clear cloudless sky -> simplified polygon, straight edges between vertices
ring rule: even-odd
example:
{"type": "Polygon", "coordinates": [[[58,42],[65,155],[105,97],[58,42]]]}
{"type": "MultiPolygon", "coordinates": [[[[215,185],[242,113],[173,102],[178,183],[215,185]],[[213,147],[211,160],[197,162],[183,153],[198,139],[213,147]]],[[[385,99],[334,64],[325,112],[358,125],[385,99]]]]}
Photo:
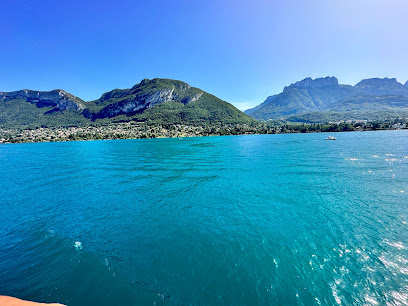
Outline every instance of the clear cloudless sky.
{"type": "Polygon", "coordinates": [[[146,78],[169,78],[182,80],[226,100],[241,109],[252,107],[264,101],[267,96],[281,92],[284,86],[307,77],[337,76],[340,83],[354,85],[363,78],[378,77],[394,77],[404,84],[408,78],[408,1],[404,0],[269,0],[208,0],[204,1],[184,0],[154,0],[146,1],[116,0],[112,1],[60,0],[0,0],[0,91],[12,91],[22,89],[49,90],[61,88],[87,101],[100,97],[104,92],[117,88],[128,88],[146,78]]]}

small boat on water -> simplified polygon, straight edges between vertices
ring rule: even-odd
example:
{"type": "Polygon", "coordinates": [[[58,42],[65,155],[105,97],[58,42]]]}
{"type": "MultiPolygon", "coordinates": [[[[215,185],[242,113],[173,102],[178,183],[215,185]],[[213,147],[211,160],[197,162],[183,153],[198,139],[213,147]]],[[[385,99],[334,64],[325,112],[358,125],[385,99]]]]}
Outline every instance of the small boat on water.
{"type": "Polygon", "coordinates": [[[338,139],[332,136],[328,136],[325,140],[336,140],[338,139]]]}

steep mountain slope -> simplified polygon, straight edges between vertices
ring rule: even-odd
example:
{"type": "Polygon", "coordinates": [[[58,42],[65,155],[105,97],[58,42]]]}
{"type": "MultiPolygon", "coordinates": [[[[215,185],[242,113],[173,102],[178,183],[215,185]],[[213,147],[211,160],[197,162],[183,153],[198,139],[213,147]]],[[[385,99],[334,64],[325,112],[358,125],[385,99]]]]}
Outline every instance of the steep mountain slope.
{"type": "Polygon", "coordinates": [[[112,122],[133,121],[147,122],[151,124],[183,124],[190,125],[199,124],[203,125],[214,124],[235,124],[252,123],[256,121],[237,109],[232,105],[184,82],[167,79],[156,79],[150,80],[146,79],[129,89],[116,89],[104,94],[97,101],[85,102],[74,96],[61,90],[57,90],[49,92],[42,92],[26,90],[7,93],[0,93],[0,127],[18,127],[23,128],[39,126],[71,126],[95,124],[108,124],[112,122]]]}
{"type": "Polygon", "coordinates": [[[130,119],[138,121],[145,121],[153,123],[178,124],[250,123],[254,122],[254,120],[230,104],[197,88],[192,87],[186,83],[181,81],[166,79],[156,79],[150,80],[146,79],[131,88],[122,90],[118,89],[103,94],[100,99],[88,103],[83,115],[93,120],[105,119],[126,120],[130,119]]]}
{"type": "Polygon", "coordinates": [[[31,103],[35,104],[38,108],[47,107],[53,107],[54,111],[69,110],[81,110],[85,108],[84,101],[77,97],[62,90],[58,89],[56,90],[48,91],[44,91],[22,90],[11,92],[0,92],[0,102],[5,102],[13,100],[22,100],[31,103]]]}
{"type": "Polygon", "coordinates": [[[253,111],[249,110],[244,112],[257,119],[265,120],[285,116],[315,111],[322,110],[329,105],[337,101],[347,97],[352,96],[353,92],[352,87],[348,85],[339,85],[338,80],[334,77],[327,77],[313,80],[308,78],[285,87],[282,93],[269,100],[269,102],[265,101],[262,107],[260,107],[253,111]]]}
{"type": "Polygon", "coordinates": [[[45,91],[21,90],[13,92],[0,92],[0,127],[19,127],[24,128],[45,125],[74,125],[85,124],[87,121],[81,113],[87,103],[75,96],[62,90],[59,90],[45,91]]]}
{"type": "Polygon", "coordinates": [[[264,102],[257,106],[251,109],[246,110],[245,113],[249,115],[251,115],[258,110],[269,104],[277,95],[272,95],[274,96],[268,96],[266,100],[264,102]]]}
{"type": "Polygon", "coordinates": [[[408,97],[408,86],[397,82],[396,79],[369,79],[363,80],[354,86],[338,84],[337,78],[332,77],[314,79],[313,81],[310,77],[286,87],[283,92],[272,99],[268,98],[265,102],[253,109],[246,111],[246,113],[257,119],[264,120],[286,117],[293,119],[300,119],[305,122],[307,118],[314,122],[324,118],[330,118],[328,113],[332,112],[336,113],[336,117],[348,118],[348,113],[352,113],[353,117],[366,117],[375,113],[375,117],[381,117],[381,112],[385,112],[394,114],[400,112],[405,113],[405,109],[408,105],[403,97],[408,97]],[[312,120],[314,112],[316,117],[312,120]]]}
{"type": "Polygon", "coordinates": [[[333,122],[341,120],[380,120],[398,117],[408,117],[408,97],[404,96],[388,96],[356,96],[342,100],[328,107],[322,111],[301,114],[290,116],[286,118],[288,121],[299,122],[309,122],[313,123],[322,122],[333,122]]]}
{"type": "Polygon", "coordinates": [[[398,110],[398,108],[408,108],[408,96],[396,95],[374,95],[370,96],[354,96],[340,101],[329,106],[324,110],[329,111],[336,111],[340,112],[359,111],[367,111],[398,110]]]}

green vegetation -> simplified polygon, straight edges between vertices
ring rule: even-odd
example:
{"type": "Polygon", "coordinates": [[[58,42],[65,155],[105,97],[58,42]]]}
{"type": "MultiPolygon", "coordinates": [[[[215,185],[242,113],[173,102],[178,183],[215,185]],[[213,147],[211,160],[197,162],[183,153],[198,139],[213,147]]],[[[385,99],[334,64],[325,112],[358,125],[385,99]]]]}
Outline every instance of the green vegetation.
{"type": "MultiPolygon", "coordinates": [[[[230,104],[197,88],[192,87],[185,83],[180,81],[165,79],[157,79],[149,80],[145,79],[140,83],[129,89],[116,89],[102,95],[100,99],[89,102],[84,102],[85,110],[56,110],[54,105],[28,101],[28,99],[0,100],[0,128],[17,129],[31,129],[39,127],[71,127],[102,126],[112,124],[128,122],[141,122],[151,125],[192,125],[205,127],[232,124],[255,124],[257,121],[240,111],[230,104]]],[[[71,95],[74,102],[76,97],[71,95]]]]}
{"type": "MultiPolygon", "coordinates": [[[[335,103],[335,108],[289,115],[282,118],[260,122],[243,113],[230,104],[214,96],[180,81],[165,79],[145,80],[129,89],[116,89],[102,95],[100,99],[86,103],[74,96],[59,90],[50,92],[23,91],[8,93],[0,93],[0,143],[105,139],[149,138],[164,137],[184,137],[218,135],[293,133],[355,131],[405,128],[408,120],[408,97],[392,94],[377,96],[357,95],[349,96],[352,86],[338,85],[336,78],[325,78],[316,80],[306,79],[290,86],[280,95],[269,97],[265,103],[251,111],[251,115],[265,108],[274,106],[273,111],[282,112],[285,108],[315,109],[326,105],[330,101],[344,97],[335,103]],[[284,99],[290,97],[289,102],[284,99]]],[[[401,93],[406,89],[396,85],[394,80],[386,80],[386,86],[378,86],[384,80],[376,80],[372,82],[364,82],[358,86],[359,93],[375,90],[381,93],[390,92],[390,88],[396,88],[394,92],[401,93]]]]}
{"type": "Polygon", "coordinates": [[[337,78],[331,78],[320,78],[313,80],[308,78],[286,87],[283,92],[275,96],[268,97],[262,104],[245,112],[255,118],[261,120],[279,119],[283,118],[288,121],[299,122],[318,123],[345,120],[367,120],[372,121],[388,119],[408,115],[408,87],[399,83],[394,79],[368,79],[360,82],[354,86],[338,84],[337,78]]]}
{"type": "Polygon", "coordinates": [[[320,123],[304,123],[284,122],[276,120],[268,122],[268,126],[273,126],[278,133],[305,133],[328,132],[337,132],[360,131],[373,131],[380,130],[403,129],[407,129],[408,125],[408,118],[396,118],[391,120],[369,121],[364,120],[351,122],[352,121],[346,122],[320,123]]]}
{"type": "Polygon", "coordinates": [[[105,125],[80,127],[49,128],[21,129],[0,129],[0,143],[43,142],[79,140],[125,139],[146,138],[180,137],[218,136],[227,135],[260,134],[297,133],[334,132],[357,131],[368,131],[398,129],[406,129],[408,125],[408,119],[399,118],[393,120],[370,122],[344,122],[325,124],[316,123],[310,124],[275,121],[261,122],[250,125],[243,124],[207,125],[203,126],[183,125],[175,124],[161,125],[151,124],[132,121],[131,122],[117,123],[105,125]]]}
{"type": "Polygon", "coordinates": [[[17,128],[21,129],[30,128],[34,128],[44,126],[50,127],[65,126],[79,126],[88,125],[90,122],[78,111],[71,110],[61,111],[52,111],[55,106],[50,106],[38,107],[37,104],[31,103],[24,100],[18,99],[19,100],[0,101],[0,128],[17,128]]]}

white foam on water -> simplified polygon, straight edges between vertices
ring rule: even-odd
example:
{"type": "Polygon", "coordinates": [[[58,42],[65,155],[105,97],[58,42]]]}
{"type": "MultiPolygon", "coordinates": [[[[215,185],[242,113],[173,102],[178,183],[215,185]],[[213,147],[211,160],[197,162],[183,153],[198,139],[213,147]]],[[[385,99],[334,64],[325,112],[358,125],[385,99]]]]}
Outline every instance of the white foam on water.
{"type": "Polygon", "coordinates": [[[380,261],[388,268],[392,268],[396,270],[399,270],[400,266],[396,263],[392,261],[385,258],[383,254],[382,256],[379,257],[380,261]]]}
{"type": "Polygon", "coordinates": [[[336,286],[333,284],[332,286],[331,284],[332,294],[337,304],[341,305],[341,300],[338,294],[338,292],[336,286]]]}
{"type": "Polygon", "coordinates": [[[82,249],[82,243],[78,241],[77,240],[74,244],[75,248],[78,250],[82,249]]]}
{"type": "Polygon", "coordinates": [[[403,244],[402,242],[392,242],[388,240],[385,240],[386,243],[391,246],[401,250],[402,249],[406,249],[406,248],[403,244]]]}
{"type": "Polygon", "coordinates": [[[156,294],[161,298],[159,299],[164,300],[164,298],[165,298],[163,294],[159,293],[156,294]]]}
{"type": "Polygon", "coordinates": [[[372,297],[368,296],[364,296],[366,297],[364,298],[366,302],[370,305],[379,305],[379,302],[372,297]]]}
{"type": "Polygon", "coordinates": [[[395,304],[397,305],[407,305],[408,297],[408,293],[403,293],[394,291],[394,292],[391,293],[391,296],[396,300],[393,302],[400,302],[395,304]]]}
{"type": "Polygon", "coordinates": [[[408,259],[405,258],[401,256],[399,256],[398,255],[397,260],[404,264],[408,264],[408,259]]]}

